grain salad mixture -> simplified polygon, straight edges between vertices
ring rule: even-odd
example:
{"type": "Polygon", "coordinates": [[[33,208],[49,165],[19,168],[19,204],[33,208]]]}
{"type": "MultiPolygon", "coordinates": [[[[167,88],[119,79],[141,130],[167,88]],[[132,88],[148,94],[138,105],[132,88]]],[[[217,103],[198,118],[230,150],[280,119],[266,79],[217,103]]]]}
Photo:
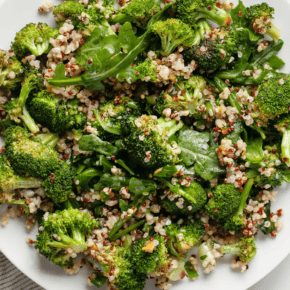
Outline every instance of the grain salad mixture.
{"type": "Polygon", "coordinates": [[[276,200],[277,192],[274,188],[290,180],[290,114],[290,76],[279,71],[286,63],[277,55],[283,45],[279,29],[273,23],[274,10],[266,3],[245,7],[241,0],[236,7],[227,0],[114,0],[94,0],[66,1],[55,7],[49,0],[45,0],[39,9],[40,13],[53,13],[58,28],[53,28],[44,23],[30,23],[18,32],[8,51],[0,50],[0,126],[4,144],[0,151],[0,205],[7,205],[7,210],[2,214],[1,225],[5,227],[10,217],[26,217],[26,229],[38,228],[37,240],[26,239],[43,256],[64,269],[66,274],[76,274],[84,264],[92,271],[87,280],[89,285],[99,288],[105,284],[111,289],[128,290],[143,290],[147,279],[155,279],[157,288],[166,290],[172,288],[172,283],[187,277],[192,280],[198,279],[199,266],[207,274],[215,269],[219,259],[227,254],[235,254],[230,267],[244,272],[256,253],[255,237],[259,231],[274,238],[283,227],[282,209],[272,213],[270,203],[276,200]],[[197,255],[188,254],[195,247],[197,255]]]}

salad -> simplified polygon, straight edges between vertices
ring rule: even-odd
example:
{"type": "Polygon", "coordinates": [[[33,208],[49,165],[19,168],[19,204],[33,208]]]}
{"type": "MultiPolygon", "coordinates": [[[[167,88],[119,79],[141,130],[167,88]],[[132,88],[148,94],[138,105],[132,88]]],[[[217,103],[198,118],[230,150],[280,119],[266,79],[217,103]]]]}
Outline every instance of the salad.
{"type": "Polygon", "coordinates": [[[227,254],[235,254],[230,267],[245,272],[256,253],[255,236],[259,231],[274,238],[283,227],[282,209],[272,213],[271,206],[277,195],[275,188],[285,182],[290,183],[290,116],[290,76],[279,71],[286,63],[277,55],[283,46],[279,28],[274,25],[274,9],[266,3],[245,7],[241,0],[236,7],[227,0],[122,0],[66,1],[57,6],[46,0],[38,10],[42,13],[53,12],[57,28],[50,27],[44,23],[30,23],[17,33],[9,51],[0,50],[0,132],[5,142],[0,151],[0,205],[6,205],[7,209],[2,216],[1,223],[4,227],[12,216],[27,217],[26,228],[38,227],[37,239],[26,239],[43,256],[60,267],[68,274],[75,274],[85,263],[91,271],[87,284],[100,288],[106,283],[109,289],[126,290],[143,290],[148,278],[155,279],[157,288],[166,290],[172,288],[172,283],[187,277],[196,281],[200,266],[207,275],[217,267],[218,259],[227,254]],[[193,247],[197,250],[197,255],[191,255],[193,247]]]}

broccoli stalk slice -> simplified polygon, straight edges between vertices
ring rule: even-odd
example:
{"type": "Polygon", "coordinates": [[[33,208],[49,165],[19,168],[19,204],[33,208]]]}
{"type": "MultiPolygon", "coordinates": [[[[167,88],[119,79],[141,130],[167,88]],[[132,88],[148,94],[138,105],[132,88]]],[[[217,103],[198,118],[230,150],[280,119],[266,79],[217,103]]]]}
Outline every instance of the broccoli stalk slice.
{"type": "Polygon", "coordinates": [[[276,42],[280,39],[281,35],[280,29],[275,25],[272,23],[270,28],[268,28],[266,34],[268,35],[276,42]]]}
{"type": "Polygon", "coordinates": [[[255,241],[254,237],[243,237],[238,243],[229,245],[225,245],[221,246],[221,253],[226,254],[232,254],[237,255],[242,262],[247,263],[251,261],[255,255],[257,250],[256,246],[255,245],[255,241]]]}
{"type": "Polygon", "coordinates": [[[21,115],[19,115],[19,117],[24,123],[29,130],[31,132],[35,134],[40,131],[39,130],[39,129],[32,117],[30,115],[26,108],[27,107],[23,107],[23,111],[21,115]]]}
{"type": "Polygon", "coordinates": [[[197,203],[196,202],[195,198],[191,195],[189,194],[178,186],[175,185],[175,186],[171,184],[172,183],[164,178],[160,177],[156,177],[159,181],[165,184],[173,193],[178,194],[182,196],[189,201],[193,203],[197,203]]]}
{"type": "Polygon", "coordinates": [[[59,140],[60,139],[58,134],[52,133],[46,133],[44,134],[39,134],[35,136],[32,137],[32,140],[35,141],[39,142],[45,145],[47,145],[53,148],[56,146],[59,140]]]}
{"type": "Polygon", "coordinates": [[[290,130],[287,130],[287,128],[283,134],[282,142],[281,147],[281,155],[283,159],[287,159],[287,161],[285,163],[288,165],[286,166],[290,166],[290,130]]]}
{"type": "MultiPolygon", "coordinates": [[[[117,234],[117,233],[124,225],[127,221],[131,219],[144,202],[147,200],[148,196],[146,195],[145,195],[141,198],[135,197],[135,199],[129,206],[128,204],[128,208],[132,208],[134,207],[133,213],[125,218],[122,218],[117,221],[109,233],[108,236],[110,240],[115,240],[127,234],[129,228],[126,229],[117,234]]],[[[140,221],[139,223],[136,224],[131,227],[138,225],[135,228],[139,227],[141,224],[139,226],[140,221]]]]}

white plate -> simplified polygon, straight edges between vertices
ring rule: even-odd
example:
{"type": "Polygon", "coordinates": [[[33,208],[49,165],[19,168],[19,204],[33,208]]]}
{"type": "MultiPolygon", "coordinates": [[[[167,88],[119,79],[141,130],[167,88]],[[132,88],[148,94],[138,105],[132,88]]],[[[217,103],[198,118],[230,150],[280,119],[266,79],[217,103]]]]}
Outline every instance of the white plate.
{"type": "MultiPolygon", "coordinates": [[[[201,290],[215,289],[216,290],[244,290],[253,285],[265,276],[279,264],[290,252],[289,242],[290,238],[290,188],[285,185],[279,189],[278,200],[273,203],[273,212],[282,207],[285,211],[283,218],[285,222],[285,227],[278,235],[275,239],[269,236],[260,235],[257,239],[258,251],[256,256],[249,266],[249,270],[242,274],[231,271],[229,264],[230,257],[225,261],[221,261],[216,270],[209,275],[205,275],[201,274],[198,280],[194,282],[189,281],[185,278],[182,282],[176,284],[173,289],[178,290],[186,290],[194,288],[201,290]]],[[[18,267],[23,273],[47,290],[63,289],[61,290],[87,289],[86,280],[88,273],[84,268],[77,275],[71,276],[65,275],[63,269],[52,264],[38,254],[31,246],[26,243],[26,236],[35,237],[37,230],[35,229],[30,233],[26,233],[24,222],[16,218],[9,221],[8,226],[0,228],[0,249],[14,265],[18,267]]],[[[42,21],[51,24],[53,23],[53,18],[51,14],[47,15],[39,15],[37,9],[41,4],[42,0],[37,1],[33,0],[0,0],[0,48],[7,49],[15,34],[19,30],[26,24],[30,22],[42,21]]],[[[288,30],[290,23],[290,3],[286,0],[267,0],[269,4],[275,7],[276,11],[276,17],[275,24],[281,28],[282,38],[286,43],[280,55],[287,62],[284,71],[289,73],[290,61],[290,36],[288,30]]],[[[263,2],[261,1],[246,0],[244,4],[249,5],[263,2]]],[[[145,288],[148,289],[155,289],[152,283],[145,288]]],[[[0,216],[3,211],[6,207],[0,208],[0,216]]],[[[61,2],[54,0],[55,5],[61,2]]]]}

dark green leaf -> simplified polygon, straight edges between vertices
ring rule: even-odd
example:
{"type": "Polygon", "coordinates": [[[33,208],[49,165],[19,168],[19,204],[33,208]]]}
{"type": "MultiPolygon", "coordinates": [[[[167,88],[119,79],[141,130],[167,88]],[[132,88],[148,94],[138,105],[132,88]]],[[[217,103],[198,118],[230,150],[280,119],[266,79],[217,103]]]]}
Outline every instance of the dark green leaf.
{"type": "Polygon", "coordinates": [[[127,211],[129,209],[129,205],[122,199],[119,199],[119,206],[122,212],[127,211]]]}
{"type": "Polygon", "coordinates": [[[79,141],[79,146],[80,150],[85,151],[95,151],[102,154],[111,156],[115,156],[117,154],[118,150],[118,149],[109,143],[110,142],[103,141],[95,135],[91,134],[92,135],[88,135],[82,136],[82,137],[79,141]]]}
{"type": "Polygon", "coordinates": [[[199,275],[195,269],[193,267],[189,261],[187,261],[184,266],[184,268],[189,278],[192,279],[197,278],[199,275]]]}
{"type": "Polygon", "coordinates": [[[225,169],[220,166],[215,150],[217,148],[212,145],[210,146],[211,137],[210,133],[204,132],[199,132],[188,129],[180,131],[178,138],[178,144],[182,151],[180,155],[185,165],[188,166],[194,165],[195,172],[203,178],[207,180],[211,180],[218,175],[224,173],[225,169]]]}
{"type": "Polygon", "coordinates": [[[119,159],[120,160],[115,160],[115,164],[116,163],[121,166],[132,175],[135,175],[135,172],[128,167],[123,160],[119,159]]]}
{"type": "Polygon", "coordinates": [[[203,255],[205,256],[201,256],[200,259],[201,260],[203,261],[204,260],[207,258],[207,255],[203,255]]]}
{"type": "Polygon", "coordinates": [[[94,186],[95,190],[101,190],[106,187],[112,188],[114,190],[119,190],[123,187],[125,187],[129,186],[129,183],[130,179],[119,175],[113,176],[109,174],[106,174],[102,175],[99,182],[94,186]]]}
{"type": "Polygon", "coordinates": [[[241,0],[239,0],[239,4],[233,9],[230,12],[230,14],[232,18],[232,27],[235,29],[248,26],[247,25],[247,21],[248,22],[245,16],[246,14],[246,8],[241,0]]]}
{"type": "Polygon", "coordinates": [[[169,178],[171,177],[178,172],[178,170],[176,166],[177,165],[167,165],[159,169],[157,169],[154,173],[154,175],[160,177],[165,177],[169,178]]]}
{"type": "Polygon", "coordinates": [[[88,192],[90,189],[90,188],[89,184],[93,177],[100,176],[104,173],[102,171],[95,168],[88,168],[82,172],[78,175],[77,175],[75,179],[79,181],[78,186],[79,186],[87,190],[88,192]]]}
{"type": "Polygon", "coordinates": [[[129,187],[129,191],[134,193],[136,196],[141,194],[148,193],[156,191],[157,187],[157,185],[154,181],[153,179],[149,179],[145,180],[146,179],[142,179],[134,178],[134,177],[130,179],[129,187]]]}

